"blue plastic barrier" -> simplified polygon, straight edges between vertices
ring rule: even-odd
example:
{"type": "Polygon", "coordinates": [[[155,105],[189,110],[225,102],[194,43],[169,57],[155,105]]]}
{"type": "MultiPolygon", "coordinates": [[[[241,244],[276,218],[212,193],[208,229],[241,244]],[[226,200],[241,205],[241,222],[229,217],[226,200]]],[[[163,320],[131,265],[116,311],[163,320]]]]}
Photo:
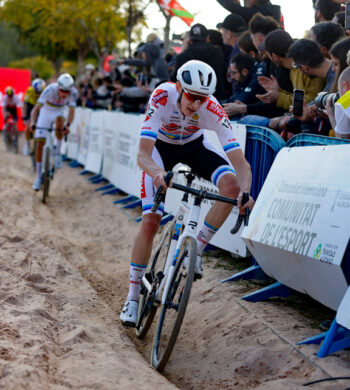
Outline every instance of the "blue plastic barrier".
{"type": "Polygon", "coordinates": [[[286,144],[284,140],[274,131],[268,128],[249,126],[247,126],[247,136],[245,156],[248,162],[250,163],[252,171],[252,183],[251,194],[254,199],[256,199],[261,189],[273,162],[277,154],[286,144]]]}
{"type": "Polygon", "coordinates": [[[288,147],[314,146],[320,146],[324,145],[326,146],[333,145],[346,144],[350,144],[350,140],[345,139],[341,139],[333,137],[328,137],[319,135],[302,133],[296,135],[289,140],[286,145],[288,147]]]}

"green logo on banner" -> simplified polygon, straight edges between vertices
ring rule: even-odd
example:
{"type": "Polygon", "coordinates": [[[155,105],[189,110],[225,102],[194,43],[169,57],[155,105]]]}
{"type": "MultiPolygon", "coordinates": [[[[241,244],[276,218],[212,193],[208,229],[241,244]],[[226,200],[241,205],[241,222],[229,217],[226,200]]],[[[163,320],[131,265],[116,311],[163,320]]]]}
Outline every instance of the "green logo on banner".
{"type": "Polygon", "coordinates": [[[316,249],[314,253],[313,258],[318,259],[320,259],[322,251],[322,244],[319,244],[319,245],[316,249]]]}

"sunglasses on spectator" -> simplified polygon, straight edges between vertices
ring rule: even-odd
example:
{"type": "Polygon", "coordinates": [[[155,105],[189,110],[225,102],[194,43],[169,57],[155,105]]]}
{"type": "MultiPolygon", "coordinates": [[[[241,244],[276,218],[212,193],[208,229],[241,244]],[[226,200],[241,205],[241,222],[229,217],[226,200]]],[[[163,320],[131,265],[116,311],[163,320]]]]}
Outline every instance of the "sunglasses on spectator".
{"type": "Polygon", "coordinates": [[[292,65],[292,67],[296,69],[298,69],[302,67],[304,65],[302,64],[296,64],[293,60],[292,65]]]}
{"type": "Polygon", "coordinates": [[[183,92],[184,96],[191,102],[193,103],[197,101],[199,101],[201,105],[202,104],[207,101],[209,97],[207,96],[200,95],[194,94],[184,91],[183,92]]]}

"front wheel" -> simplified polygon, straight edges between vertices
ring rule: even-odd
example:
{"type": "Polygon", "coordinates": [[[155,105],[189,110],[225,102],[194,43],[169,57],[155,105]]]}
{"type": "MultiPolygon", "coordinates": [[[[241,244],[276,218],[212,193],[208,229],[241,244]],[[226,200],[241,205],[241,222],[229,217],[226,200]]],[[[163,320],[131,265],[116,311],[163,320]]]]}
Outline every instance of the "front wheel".
{"type": "Polygon", "coordinates": [[[175,267],[175,271],[173,277],[166,300],[165,304],[161,306],[161,309],[153,342],[151,358],[151,364],[159,371],[163,370],[169,358],[174,346],[183,321],[189,299],[193,281],[197,255],[197,245],[196,240],[192,237],[187,237],[183,242],[180,249],[175,267]],[[186,270],[183,266],[183,261],[187,255],[188,263],[186,270]]]}
{"type": "Polygon", "coordinates": [[[44,162],[43,182],[43,197],[42,199],[43,203],[46,203],[46,200],[49,194],[50,178],[50,150],[51,149],[47,148],[45,149],[44,150],[44,158],[45,164],[44,162]]]}
{"type": "Polygon", "coordinates": [[[138,320],[135,331],[136,335],[139,339],[143,339],[145,337],[151,326],[157,310],[159,303],[158,299],[155,295],[164,276],[164,269],[175,225],[175,219],[173,219],[165,228],[158,243],[155,245],[155,249],[152,254],[149,263],[145,276],[152,286],[152,290],[148,291],[142,283],[138,316],[138,320]]]}

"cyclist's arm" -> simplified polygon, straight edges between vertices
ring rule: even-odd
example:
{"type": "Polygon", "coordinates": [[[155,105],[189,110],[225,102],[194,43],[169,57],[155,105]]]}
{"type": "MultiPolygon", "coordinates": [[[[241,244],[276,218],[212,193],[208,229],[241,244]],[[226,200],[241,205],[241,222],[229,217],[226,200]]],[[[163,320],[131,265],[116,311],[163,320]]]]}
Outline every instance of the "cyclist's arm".
{"type": "Polygon", "coordinates": [[[30,126],[36,125],[34,124],[36,123],[39,113],[39,112],[42,106],[41,104],[36,104],[33,109],[31,113],[30,120],[30,126]]]}
{"type": "Polygon", "coordinates": [[[69,109],[67,121],[67,124],[68,126],[73,122],[75,113],[75,107],[70,106],[69,109]]]}

